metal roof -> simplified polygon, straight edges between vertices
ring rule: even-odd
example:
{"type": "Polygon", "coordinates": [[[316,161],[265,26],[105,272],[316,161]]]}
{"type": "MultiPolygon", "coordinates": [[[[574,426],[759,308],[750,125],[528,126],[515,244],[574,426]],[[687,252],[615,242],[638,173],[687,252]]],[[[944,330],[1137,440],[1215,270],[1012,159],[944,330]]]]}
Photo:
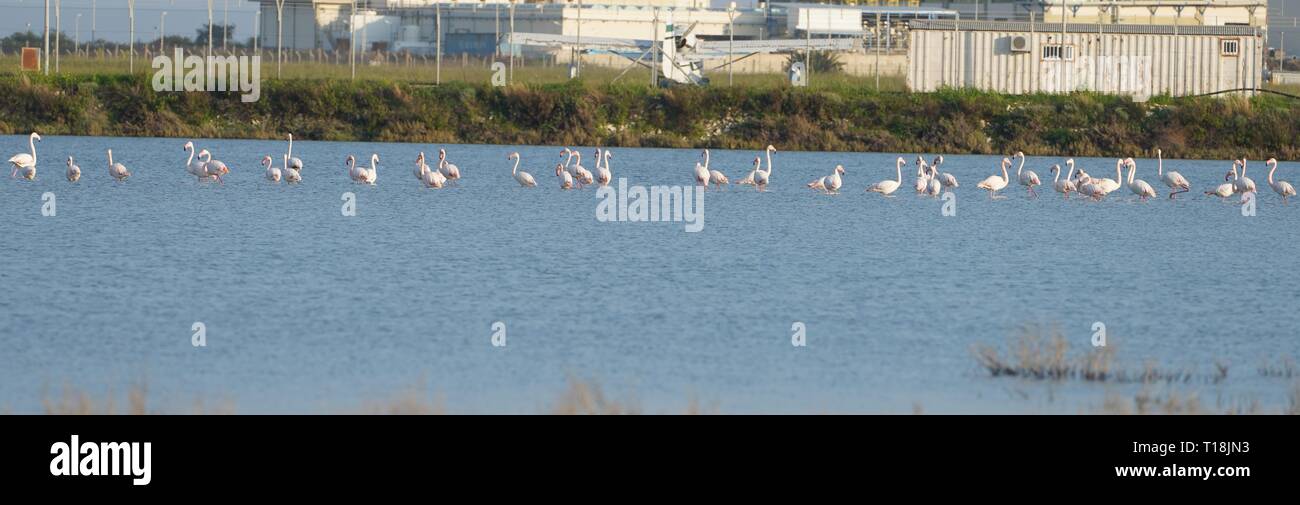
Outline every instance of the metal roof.
{"type": "MultiPolygon", "coordinates": [[[[1177,26],[1171,25],[1129,24],[1097,24],[1069,23],[1064,26],[1067,33],[1094,33],[1162,35],[1213,35],[1236,36],[1263,36],[1264,32],[1260,27],[1227,25],[1222,26],[1190,25],[1177,26]]],[[[947,30],[1021,32],[1035,31],[1061,33],[1062,23],[1045,23],[981,21],[925,20],[909,21],[909,27],[914,30],[947,30]]]]}

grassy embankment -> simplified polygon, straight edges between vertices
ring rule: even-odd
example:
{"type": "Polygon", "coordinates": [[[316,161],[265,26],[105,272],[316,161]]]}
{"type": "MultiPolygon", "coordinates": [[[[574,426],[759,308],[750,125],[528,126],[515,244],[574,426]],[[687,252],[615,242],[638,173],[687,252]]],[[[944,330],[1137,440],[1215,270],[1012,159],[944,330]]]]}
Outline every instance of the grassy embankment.
{"type": "Polygon", "coordinates": [[[155,136],[197,138],[280,138],[287,130],[307,139],[449,143],[544,144],[668,147],[703,147],[759,149],[768,142],[788,150],[975,153],[988,154],[1020,150],[1032,155],[1108,156],[1141,155],[1159,146],[1167,157],[1223,159],[1237,157],[1300,159],[1300,101],[1280,96],[1187,98],[1158,97],[1141,104],[1124,97],[1090,94],[1009,96],[970,91],[907,93],[877,90],[856,78],[826,79],[808,89],[795,89],[776,83],[729,87],[653,89],[643,83],[589,80],[499,88],[462,82],[432,86],[385,80],[266,79],[260,102],[243,104],[235,93],[155,93],[147,76],[70,73],[53,77],[0,73],[0,132],[65,135],[155,136]]]}

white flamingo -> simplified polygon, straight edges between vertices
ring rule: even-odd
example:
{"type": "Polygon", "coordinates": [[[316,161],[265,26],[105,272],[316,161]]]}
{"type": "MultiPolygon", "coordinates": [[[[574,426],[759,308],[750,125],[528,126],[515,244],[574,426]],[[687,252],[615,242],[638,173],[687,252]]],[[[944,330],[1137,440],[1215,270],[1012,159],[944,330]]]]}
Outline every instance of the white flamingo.
{"type": "Polygon", "coordinates": [[[1054,175],[1054,189],[1058,192],[1063,194],[1065,199],[1069,199],[1069,193],[1078,191],[1076,184],[1072,181],[1074,160],[1069,158],[1066,162],[1070,167],[1070,171],[1065,180],[1061,180],[1061,168],[1059,164],[1055,164],[1050,168],[1054,175]]]}
{"type": "MultiPolygon", "coordinates": [[[[710,182],[710,174],[707,168],[697,161],[694,168],[694,173],[695,185],[702,186],[707,190],[710,182]]],[[[701,154],[701,157],[707,157],[707,150],[701,154]]]]}
{"type": "Polygon", "coordinates": [[[1129,167],[1128,181],[1127,185],[1131,192],[1138,196],[1141,201],[1146,201],[1150,198],[1158,196],[1153,187],[1143,180],[1139,179],[1135,179],[1136,164],[1131,157],[1126,160],[1129,167]]]}
{"type": "Polygon", "coordinates": [[[288,149],[286,155],[285,154],[286,160],[285,167],[300,172],[303,168],[303,163],[299,158],[293,157],[292,153],[293,143],[293,133],[288,133],[288,149]]]}
{"type": "Polygon", "coordinates": [[[535,187],[536,183],[532,175],[526,172],[517,170],[520,163],[520,155],[517,151],[508,155],[507,160],[514,159],[515,163],[512,169],[512,175],[517,182],[523,187],[535,187]]]}
{"type": "Polygon", "coordinates": [[[778,151],[773,145],[768,145],[765,149],[767,160],[767,167],[766,171],[760,170],[755,173],[755,177],[754,184],[759,192],[766,191],[766,187],[770,183],[770,179],[773,168],[771,157],[771,153],[778,151]]]}
{"type": "Polygon", "coordinates": [[[937,167],[933,165],[928,166],[929,174],[926,191],[924,192],[929,196],[934,197],[938,197],[942,191],[943,185],[939,179],[939,175],[936,169],[937,167]]]}
{"type": "Polygon", "coordinates": [[[760,169],[762,161],[761,158],[756,156],[754,160],[754,166],[750,173],[744,178],[736,182],[737,185],[756,185],[755,178],[760,169]]]}
{"type": "Polygon", "coordinates": [[[1116,172],[1117,176],[1114,180],[1107,178],[1090,178],[1091,182],[1097,185],[1099,190],[1103,193],[1103,196],[1121,188],[1121,183],[1124,179],[1121,173],[1121,168],[1125,161],[1124,159],[1117,159],[1116,164],[1116,172]]]}
{"type": "Polygon", "coordinates": [[[439,160],[438,171],[450,182],[458,182],[461,176],[461,174],[457,166],[448,162],[445,149],[439,148],[439,160]]]}
{"type": "Polygon", "coordinates": [[[879,193],[885,196],[890,196],[902,185],[901,167],[906,164],[905,159],[899,156],[896,160],[896,180],[884,180],[873,184],[866,189],[867,192],[874,192],[879,193]]]}
{"type": "Polygon", "coordinates": [[[1029,194],[1036,199],[1038,196],[1034,187],[1042,184],[1037,174],[1031,170],[1023,170],[1025,162],[1025,156],[1023,152],[1017,151],[1013,157],[1019,157],[1020,161],[1017,167],[1018,180],[1020,185],[1027,187],[1029,194]]]}
{"type": "Polygon", "coordinates": [[[716,170],[712,170],[709,168],[710,158],[710,154],[708,149],[704,149],[704,155],[705,159],[704,168],[708,171],[710,179],[710,184],[717,186],[725,186],[729,184],[729,179],[720,171],[716,170]]]}
{"type": "Polygon", "coordinates": [[[1234,188],[1237,193],[1256,192],[1256,185],[1253,180],[1246,176],[1247,166],[1247,161],[1245,157],[1240,160],[1241,168],[1241,174],[1234,182],[1234,188]]]}
{"type": "Polygon", "coordinates": [[[284,154],[283,160],[286,167],[284,175],[285,181],[290,184],[300,183],[302,179],[300,170],[288,166],[290,161],[288,155],[284,154]]]}
{"type": "Polygon", "coordinates": [[[448,178],[438,170],[427,169],[423,174],[422,181],[425,187],[432,189],[439,189],[445,187],[448,183],[448,178]]]}
{"type": "Polygon", "coordinates": [[[565,148],[561,155],[567,155],[568,157],[563,166],[569,173],[573,181],[579,186],[595,181],[593,175],[581,165],[581,153],[576,150],[565,148]],[[573,159],[573,164],[568,163],[573,159]]]}
{"type": "Polygon", "coordinates": [[[1206,195],[1219,197],[1225,200],[1230,197],[1235,193],[1235,181],[1237,173],[1236,167],[1240,164],[1240,160],[1234,160],[1233,166],[1224,176],[1225,183],[1217,186],[1213,190],[1204,192],[1206,195]]]}
{"type": "Polygon", "coordinates": [[[197,181],[201,182],[209,178],[205,164],[202,160],[195,161],[195,146],[191,140],[184,145],[184,150],[190,153],[186,163],[186,171],[191,175],[196,177],[197,181]]]}
{"type": "Polygon", "coordinates": [[[224,180],[222,176],[229,173],[229,168],[221,161],[211,159],[211,153],[205,149],[200,151],[199,155],[204,169],[204,176],[200,179],[213,178],[224,185],[224,180]]]}
{"type": "Polygon", "coordinates": [[[827,175],[810,182],[805,186],[816,191],[824,191],[826,188],[826,183],[827,175]]]}
{"type": "Polygon", "coordinates": [[[944,172],[939,172],[939,168],[944,161],[943,155],[940,155],[935,158],[932,168],[934,172],[938,174],[938,178],[941,184],[944,188],[955,188],[959,186],[957,179],[952,174],[944,172]]]}
{"type": "Polygon", "coordinates": [[[555,171],[556,175],[559,180],[559,185],[562,190],[569,190],[574,188],[574,183],[572,175],[567,171],[565,169],[563,164],[557,163],[555,171]]]}
{"type": "Polygon", "coordinates": [[[832,194],[836,194],[842,186],[842,175],[846,173],[846,172],[842,165],[837,164],[833,173],[825,179],[824,187],[827,193],[832,194]]]}
{"type": "Polygon", "coordinates": [[[1178,172],[1173,170],[1167,171],[1163,171],[1163,162],[1161,149],[1157,148],[1156,150],[1158,162],[1158,175],[1163,183],[1170,188],[1169,198],[1174,200],[1176,195],[1190,191],[1190,183],[1178,172]]]}
{"type": "Polygon", "coordinates": [[[19,153],[10,158],[9,161],[13,166],[13,170],[11,173],[11,178],[15,177],[22,171],[23,178],[29,181],[35,179],[37,158],[36,155],[35,142],[40,141],[41,137],[38,133],[32,132],[29,136],[29,141],[30,153],[19,153]]]}
{"type": "Polygon", "coordinates": [[[1274,181],[1274,173],[1277,168],[1278,162],[1275,158],[1271,158],[1265,163],[1271,167],[1267,179],[1271,188],[1280,195],[1284,204],[1287,204],[1287,198],[1296,195],[1296,191],[1292,184],[1284,180],[1280,180],[1274,181]]]}
{"type": "Polygon", "coordinates": [[[596,171],[596,182],[602,186],[607,186],[612,180],[612,172],[609,167],[609,161],[612,157],[612,153],[608,150],[603,151],[598,148],[595,152],[597,162],[596,171]]]}
{"type": "Polygon", "coordinates": [[[118,182],[123,182],[131,175],[127,168],[120,163],[114,163],[113,158],[112,149],[107,150],[109,176],[110,175],[118,182]]]}
{"type": "Polygon", "coordinates": [[[370,167],[367,169],[362,169],[363,177],[363,182],[364,182],[370,185],[375,185],[377,180],[377,164],[380,158],[378,154],[372,154],[370,161],[370,167]]]}
{"type": "Polygon", "coordinates": [[[423,182],[425,178],[425,174],[430,168],[427,164],[425,154],[422,150],[418,155],[415,163],[413,173],[416,179],[423,182]]]}
{"type": "Polygon", "coordinates": [[[928,165],[922,156],[917,156],[916,162],[917,164],[917,177],[914,184],[914,189],[917,194],[924,194],[928,188],[929,180],[929,176],[928,165]]]}
{"type": "Polygon", "coordinates": [[[75,164],[72,156],[67,157],[67,164],[66,177],[69,182],[77,182],[81,176],[81,168],[75,164]]]}
{"type": "Polygon", "coordinates": [[[281,169],[273,166],[273,159],[270,155],[266,155],[262,160],[261,164],[266,167],[266,171],[265,176],[267,180],[273,183],[279,183],[281,180],[283,175],[281,169]]]}
{"type": "Polygon", "coordinates": [[[1009,183],[1009,176],[1007,170],[1012,161],[1007,158],[1003,158],[1000,164],[1001,166],[1002,176],[993,175],[986,178],[977,184],[977,188],[987,190],[989,194],[990,199],[996,199],[995,193],[1005,188],[1009,183]]]}
{"type": "Polygon", "coordinates": [[[348,171],[350,178],[355,182],[365,182],[366,172],[365,168],[357,167],[355,157],[352,155],[348,155],[345,160],[345,165],[348,171]]]}

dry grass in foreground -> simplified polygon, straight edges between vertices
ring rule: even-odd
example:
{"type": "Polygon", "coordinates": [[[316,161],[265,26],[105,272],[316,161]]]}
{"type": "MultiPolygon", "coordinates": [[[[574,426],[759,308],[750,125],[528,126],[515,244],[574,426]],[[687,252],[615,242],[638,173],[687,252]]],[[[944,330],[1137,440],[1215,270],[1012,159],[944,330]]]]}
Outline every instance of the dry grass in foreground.
{"type": "Polygon", "coordinates": [[[1092,382],[1137,383],[1186,383],[1196,381],[1219,383],[1228,377],[1228,365],[1216,361],[1214,373],[1206,374],[1188,369],[1167,370],[1148,363],[1140,370],[1117,369],[1113,347],[1090,348],[1078,355],[1071,355],[1069,342],[1055,325],[1046,330],[1038,326],[1026,325],[1011,341],[1004,352],[994,346],[978,345],[972,348],[977,360],[993,377],[1015,377],[1036,380],[1080,380],[1092,382]]]}

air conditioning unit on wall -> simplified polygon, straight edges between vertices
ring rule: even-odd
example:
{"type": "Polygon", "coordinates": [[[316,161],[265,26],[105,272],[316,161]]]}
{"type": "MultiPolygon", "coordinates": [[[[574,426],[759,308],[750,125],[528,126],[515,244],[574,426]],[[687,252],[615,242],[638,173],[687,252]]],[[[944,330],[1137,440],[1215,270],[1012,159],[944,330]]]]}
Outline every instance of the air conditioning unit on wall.
{"type": "Polygon", "coordinates": [[[1010,48],[1011,52],[1023,53],[1027,53],[1031,51],[1028,37],[1020,35],[1010,37],[1010,48]]]}

